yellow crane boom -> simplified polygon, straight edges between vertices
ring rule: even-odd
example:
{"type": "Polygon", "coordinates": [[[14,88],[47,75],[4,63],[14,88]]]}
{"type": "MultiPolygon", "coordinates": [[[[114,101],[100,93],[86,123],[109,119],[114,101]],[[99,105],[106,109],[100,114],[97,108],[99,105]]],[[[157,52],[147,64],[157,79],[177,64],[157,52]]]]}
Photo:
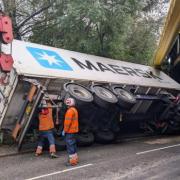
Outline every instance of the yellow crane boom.
{"type": "Polygon", "coordinates": [[[163,61],[168,53],[169,53],[171,46],[172,48],[173,43],[175,40],[180,31],[180,0],[171,0],[170,5],[169,11],[166,19],[164,27],[159,43],[157,50],[154,57],[154,65],[156,66],[160,66],[163,61]]]}

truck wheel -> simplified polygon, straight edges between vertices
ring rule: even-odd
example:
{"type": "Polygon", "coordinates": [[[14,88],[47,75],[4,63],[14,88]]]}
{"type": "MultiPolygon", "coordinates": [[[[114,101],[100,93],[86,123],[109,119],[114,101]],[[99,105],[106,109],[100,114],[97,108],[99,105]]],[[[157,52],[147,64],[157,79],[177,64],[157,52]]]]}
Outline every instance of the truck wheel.
{"type": "Polygon", "coordinates": [[[94,102],[101,107],[105,108],[109,108],[109,106],[113,105],[118,102],[118,100],[116,96],[115,96],[113,92],[112,92],[108,89],[104,87],[103,87],[100,85],[92,85],[91,88],[92,92],[94,92],[94,102]]]}
{"type": "Polygon", "coordinates": [[[88,146],[92,145],[94,141],[94,137],[93,133],[89,132],[85,133],[78,133],[76,138],[77,142],[78,145],[81,146],[88,146]]]}
{"type": "Polygon", "coordinates": [[[115,95],[116,94],[118,98],[118,105],[123,108],[128,109],[130,109],[135,103],[136,105],[136,100],[133,94],[125,90],[118,86],[113,86],[111,87],[115,95]]]}
{"type": "Polygon", "coordinates": [[[95,133],[95,138],[96,142],[103,144],[107,144],[112,142],[115,138],[114,133],[112,131],[108,130],[109,131],[100,131],[95,133]]]}
{"type": "MultiPolygon", "coordinates": [[[[78,84],[72,83],[66,83],[65,85],[64,83],[64,88],[66,92],[68,92],[69,96],[70,96],[76,99],[79,105],[82,104],[89,103],[93,101],[93,96],[90,91],[83,86],[78,84]]],[[[66,99],[68,96],[68,95],[66,95],[66,99]]]]}

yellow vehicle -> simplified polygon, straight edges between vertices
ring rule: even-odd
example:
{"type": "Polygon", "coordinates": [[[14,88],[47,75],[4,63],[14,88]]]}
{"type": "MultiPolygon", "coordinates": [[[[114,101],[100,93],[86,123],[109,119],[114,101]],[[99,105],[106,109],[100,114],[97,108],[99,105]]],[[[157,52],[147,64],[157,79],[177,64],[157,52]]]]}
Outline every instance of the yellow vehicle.
{"type": "Polygon", "coordinates": [[[174,79],[178,82],[180,83],[180,35],[180,1],[178,0],[171,0],[171,2],[168,14],[166,20],[165,24],[160,40],[159,45],[155,54],[154,61],[154,66],[160,68],[164,68],[167,73],[174,79]]]}

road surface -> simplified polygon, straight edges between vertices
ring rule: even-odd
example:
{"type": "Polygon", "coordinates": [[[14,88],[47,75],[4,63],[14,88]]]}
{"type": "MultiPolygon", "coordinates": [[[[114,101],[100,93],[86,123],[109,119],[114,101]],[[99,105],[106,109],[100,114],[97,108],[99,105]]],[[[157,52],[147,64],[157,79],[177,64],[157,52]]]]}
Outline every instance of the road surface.
{"type": "Polygon", "coordinates": [[[0,180],[21,180],[26,179],[32,180],[36,179],[49,180],[120,180],[146,180],[144,179],[153,180],[159,180],[180,179],[180,136],[170,136],[168,137],[158,137],[140,138],[133,140],[120,141],[116,144],[104,145],[92,145],[94,146],[79,149],[80,162],[78,166],[72,167],[66,167],[65,164],[67,157],[66,151],[58,152],[59,158],[57,159],[50,159],[47,152],[40,157],[36,157],[31,153],[0,158],[0,180]]]}

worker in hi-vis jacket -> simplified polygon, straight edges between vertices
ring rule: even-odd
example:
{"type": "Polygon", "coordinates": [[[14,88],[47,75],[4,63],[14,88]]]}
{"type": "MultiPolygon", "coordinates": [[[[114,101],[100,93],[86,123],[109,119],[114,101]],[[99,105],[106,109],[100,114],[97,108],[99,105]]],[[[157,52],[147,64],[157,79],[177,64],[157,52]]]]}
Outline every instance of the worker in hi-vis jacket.
{"type": "Polygon", "coordinates": [[[75,100],[72,98],[68,98],[65,100],[65,104],[66,104],[68,108],[65,114],[64,124],[64,128],[62,132],[62,136],[65,136],[66,145],[68,154],[69,155],[69,159],[68,164],[71,165],[77,165],[78,163],[77,147],[76,140],[76,133],[78,133],[79,129],[78,116],[78,112],[76,108],[75,107],[75,100]]]}
{"type": "Polygon", "coordinates": [[[46,106],[41,109],[41,110],[38,117],[39,119],[39,140],[35,155],[38,156],[42,154],[43,147],[44,143],[44,140],[47,139],[49,143],[49,151],[51,158],[54,158],[59,157],[56,154],[55,139],[53,133],[54,125],[52,111],[51,103],[46,101],[47,100],[42,100],[44,101],[43,106],[46,106]]]}

